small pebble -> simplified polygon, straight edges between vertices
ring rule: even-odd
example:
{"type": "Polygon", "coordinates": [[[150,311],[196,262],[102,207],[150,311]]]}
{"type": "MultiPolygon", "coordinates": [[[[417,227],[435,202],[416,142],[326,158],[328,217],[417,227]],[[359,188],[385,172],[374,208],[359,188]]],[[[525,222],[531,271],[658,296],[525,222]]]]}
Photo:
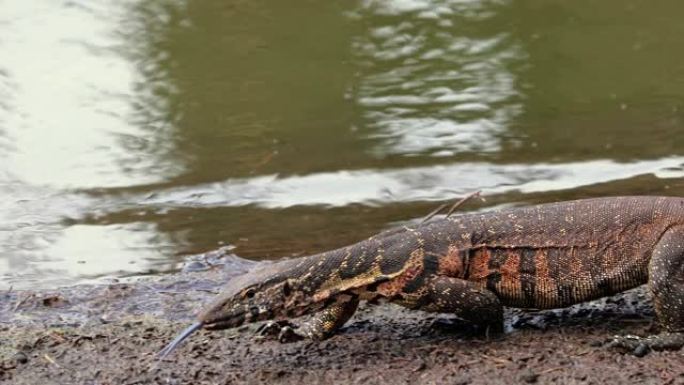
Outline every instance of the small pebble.
{"type": "Polygon", "coordinates": [[[647,354],[648,354],[650,349],[644,344],[639,344],[634,350],[633,352],[634,356],[639,357],[643,357],[647,354]]]}
{"type": "Polygon", "coordinates": [[[523,373],[520,377],[520,378],[523,382],[530,383],[536,383],[540,375],[530,370],[527,370],[527,371],[523,373]]]}
{"type": "Polygon", "coordinates": [[[19,364],[25,364],[27,361],[28,363],[28,358],[26,354],[22,352],[18,352],[13,355],[14,362],[15,361],[19,364]]]}
{"type": "Polygon", "coordinates": [[[186,263],[182,268],[182,272],[195,272],[207,270],[211,267],[206,264],[199,261],[193,261],[186,263]]]}
{"type": "Polygon", "coordinates": [[[107,313],[99,317],[99,321],[103,324],[107,324],[111,323],[113,318],[111,314],[107,313]]]}

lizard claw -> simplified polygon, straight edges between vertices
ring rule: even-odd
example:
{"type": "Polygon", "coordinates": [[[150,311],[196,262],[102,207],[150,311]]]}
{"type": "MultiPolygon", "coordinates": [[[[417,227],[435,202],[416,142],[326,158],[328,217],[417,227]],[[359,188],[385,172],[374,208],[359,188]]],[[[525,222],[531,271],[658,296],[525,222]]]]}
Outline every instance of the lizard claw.
{"type": "Polygon", "coordinates": [[[625,336],[615,336],[609,340],[606,346],[608,349],[612,349],[624,354],[630,353],[638,357],[642,357],[646,355],[651,349],[646,345],[641,337],[632,335],[627,335],[625,336]]]}
{"type": "Polygon", "coordinates": [[[282,343],[295,342],[305,338],[296,332],[297,326],[287,321],[268,321],[263,324],[256,330],[256,334],[263,338],[274,339],[282,343]]]}
{"type": "Polygon", "coordinates": [[[642,357],[649,353],[651,349],[649,345],[645,342],[643,338],[637,336],[631,335],[624,336],[615,336],[611,339],[610,339],[606,345],[607,348],[616,350],[624,354],[630,353],[637,357],[642,357]]]}
{"type": "Polygon", "coordinates": [[[278,335],[278,341],[282,343],[287,343],[300,341],[305,338],[305,337],[297,333],[297,331],[292,327],[288,325],[281,328],[280,332],[278,335]]]}
{"type": "Polygon", "coordinates": [[[266,321],[256,329],[255,334],[260,337],[276,337],[284,325],[282,325],[278,322],[274,321],[266,321]]]}
{"type": "Polygon", "coordinates": [[[668,332],[646,337],[640,337],[631,335],[623,336],[616,336],[609,341],[607,345],[608,348],[616,349],[625,353],[631,353],[638,357],[643,357],[652,350],[658,351],[665,350],[678,350],[684,347],[684,333],[678,332],[668,332]]]}

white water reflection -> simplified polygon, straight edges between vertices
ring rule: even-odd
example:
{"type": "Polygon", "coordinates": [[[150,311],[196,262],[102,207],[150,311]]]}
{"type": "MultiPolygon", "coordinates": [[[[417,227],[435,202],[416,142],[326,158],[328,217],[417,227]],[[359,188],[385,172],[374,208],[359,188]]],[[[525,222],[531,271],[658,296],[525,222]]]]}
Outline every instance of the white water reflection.
{"type": "Polygon", "coordinates": [[[451,156],[461,152],[487,153],[500,151],[500,137],[522,110],[520,92],[516,87],[516,77],[511,69],[525,62],[526,54],[503,27],[494,29],[486,27],[499,8],[505,7],[508,2],[484,0],[392,0],[392,1],[364,1],[356,16],[383,15],[372,19],[376,22],[365,35],[359,37],[354,43],[359,59],[366,67],[359,79],[357,102],[363,110],[369,129],[368,137],[379,139],[381,143],[375,150],[380,154],[451,156]]]}
{"type": "Polygon", "coordinates": [[[125,18],[126,2],[92,1],[77,4],[50,0],[10,1],[0,3],[0,22],[3,32],[0,38],[0,54],[4,76],[0,76],[0,93],[3,97],[0,135],[5,143],[0,149],[3,161],[2,170],[25,183],[63,188],[113,187],[159,182],[178,172],[177,166],[161,169],[155,166],[158,158],[125,145],[125,138],[136,137],[140,141],[168,142],[168,132],[146,130],[132,123],[136,114],[132,104],[136,99],[135,84],[141,77],[136,68],[120,51],[124,42],[116,33],[117,24],[125,18]]]}
{"type": "Polygon", "coordinates": [[[42,0],[0,2],[0,287],[12,284],[19,286],[40,282],[46,287],[48,281],[71,283],[80,276],[144,270],[151,266],[158,266],[159,257],[167,257],[163,240],[153,225],[129,224],[118,226],[82,226],[69,224],[88,214],[97,213],[99,201],[87,195],[71,192],[80,189],[133,186],[166,181],[184,170],[178,159],[167,155],[173,150],[173,127],[165,118],[164,101],[153,102],[149,95],[168,80],[160,70],[155,72],[155,82],[150,82],[142,70],[154,65],[145,62],[144,47],[138,47],[153,36],[139,34],[141,18],[131,17],[136,0],[117,1],[97,0],[85,2],[42,0]],[[143,35],[142,44],[132,38],[143,35]]]}
{"type": "Polygon", "coordinates": [[[407,13],[416,13],[419,17],[428,19],[457,13],[466,15],[471,18],[485,18],[490,16],[491,12],[489,8],[494,5],[498,5],[508,2],[505,0],[419,0],[392,0],[388,1],[380,0],[364,0],[362,3],[365,8],[373,9],[376,14],[398,16],[407,13]]]}
{"type": "Polygon", "coordinates": [[[110,225],[100,226],[78,225],[69,227],[60,232],[58,237],[43,244],[34,241],[37,250],[25,250],[29,258],[10,258],[8,265],[9,271],[21,272],[21,276],[15,278],[11,273],[7,278],[8,284],[12,284],[16,287],[25,287],[26,279],[40,279],[42,286],[55,286],[67,284],[89,277],[118,276],[147,270],[149,265],[170,268],[168,260],[172,255],[175,246],[166,235],[157,231],[154,225],[143,223],[134,223],[123,225],[110,225]]]}
{"type": "Polygon", "coordinates": [[[74,282],[84,277],[139,272],[154,268],[165,270],[174,268],[173,255],[183,241],[183,234],[163,232],[150,223],[134,223],[106,225],[75,225],[64,227],[58,223],[47,224],[35,213],[46,212],[52,216],[80,220],[85,216],[114,214],[127,209],[147,209],[233,207],[253,205],[268,208],[285,208],[295,206],[318,205],[337,207],[355,204],[375,205],[449,199],[478,190],[489,196],[514,192],[527,193],[571,189],[652,174],[659,178],[684,178],[684,156],[620,163],[610,160],[599,160],[558,164],[523,164],[459,163],[399,169],[367,170],[328,172],[282,178],[272,175],[241,179],[231,179],[223,182],[159,190],[151,194],[94,197],[90,195],[50,196],[39,200],[40,191],[33,191],[34,197],[13,208],[0,207],[7,215],[3,224],[7,229],[0,228],[0,240],[3,245],[3,252],[11,254],[11,259],[0,258],[0,282],[22,288],[39,279],[44,287],[74,282]]]}
{"type": "Polygon", "coordinates": [[[386,204],[392,202],[405,202],[453,199],[457,196],[479,190],[488,195],[516,192],[527,193],[570,189],[651,174],[664,178],[684,178],[684,157],[669,157],[664,159],[647,160],[630,163],[620,163],[610,160],[600,160],[559,164],[514,164],[466,163],[399,169],[343,171],[279,178],[275,175],[231,180],[225,182],[159,191],[151,197],[131,197],[129,203],[135,206],[146,205],[169,207],[220,207],[254,205],[269,208],[283,208],[300,205],[343,206],[353,204],[386,204]]]}

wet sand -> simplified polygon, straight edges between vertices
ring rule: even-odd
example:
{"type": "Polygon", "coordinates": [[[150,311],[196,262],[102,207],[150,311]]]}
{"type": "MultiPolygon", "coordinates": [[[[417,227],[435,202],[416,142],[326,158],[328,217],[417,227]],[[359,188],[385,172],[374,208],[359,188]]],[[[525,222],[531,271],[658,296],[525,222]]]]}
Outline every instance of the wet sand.
{"type": "Polygon", "coordinates": [[[606,349],[603,345],[612,336],[618,334],[646,335],[654,330],[653,313],[649,295],[643,287],[614,297],[559,310],[537,312],[506,309],[507,333],[501,338],[490,338],[448,315],[410,311],[391,305],[363,306],[339,334],[323,342],[306,341],[283,343],[255,334],[255,325],[234,330],[198,332],[169,357],[160,362],[154,355],[189,323],[198,307],[212,297],[222,284],[248,267],[249,262],[229,258],[228,263],[210,268],[195,262],[195,271],[125,283],[83,285],[51,291],[0,293],[0,384],[247,384],[266,383],[373,383],[410,384],[418,383],[481,384],[543,383],[572,384],[684,384],[684,351],[652,352],[641,358],[606,349]]]}

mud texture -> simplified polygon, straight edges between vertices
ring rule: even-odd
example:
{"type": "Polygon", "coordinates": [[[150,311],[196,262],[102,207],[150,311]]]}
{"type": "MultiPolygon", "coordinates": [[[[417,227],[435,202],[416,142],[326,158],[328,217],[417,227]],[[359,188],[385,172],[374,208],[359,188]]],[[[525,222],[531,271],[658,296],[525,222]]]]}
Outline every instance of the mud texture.
{"type": "Polygon", "coordinates": [[[507,332],[502,338],[492,338],[448,315],[413,312],[389,305],[363,307],[339,334],[323,342],[303,341],[285,344],[255,334],[256,325],[228,331],[199,331],[163,362],[154,355],[191,321],[197,308],[212,297],[222,284],[245,269],[248,262],[230,258],[220,265],[199,261],[191,262],[185,272],[176,275],[133,282],[78,286],[50,292],[0,292],[0,384],[228,384],[291,383],[488,384],[545,383],[568,384],[684,384],[684,351],[652,352],[641,358],[609,350],[602,345],[614,335],[629,334],[645,335],[654,331],[653,312],[646,290],[642,288],[610,298],[559,310],[538,312],[506,309],[507,332]]]}

